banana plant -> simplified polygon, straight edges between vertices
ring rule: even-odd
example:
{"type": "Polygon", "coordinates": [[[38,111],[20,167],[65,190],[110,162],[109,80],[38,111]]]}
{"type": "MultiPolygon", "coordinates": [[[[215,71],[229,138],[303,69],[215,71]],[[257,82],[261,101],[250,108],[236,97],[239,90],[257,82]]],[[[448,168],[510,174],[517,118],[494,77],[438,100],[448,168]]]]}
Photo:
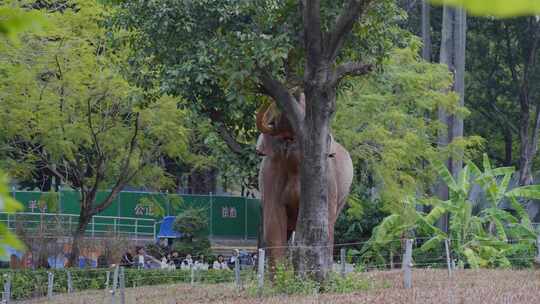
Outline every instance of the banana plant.
{"type": "MultiPolygon", "coordinates": [[[[460,172],[455,180],[444,164],[436,164],[436,169],[449,188],[449,200],[439,204],[449,213],[449,235],[452,251],[459,259],[461,263],[467,262],[471,268],[488,267],[511,267],[509,257],[516,253],[534,245],[535,233],[527,213],[517,198],[534,199],[540,199],[540,185],[535,185],[516,188],[509,190],[509,184],[516,169],[509,167],[492,168],[488,157],[484,153],[483,162],[483,171],[470,161],[460,172]],[[468,200],[470,188],[475,184],[480,185],[485,193],[490,205],[478,214],[473,214],[472,210],[473,203],[468,200]],[[500,205],[508,199],[515,213],[502,209],[500,205]]],[[[440,235],[435,235],[419,249],[426,251],[441,239],[440,235]]]]}
{"type": "Polygon", "coordinates": [[[428,238],[417,250],[426,253],[440,246],[445,239],[450,239],[452,253],[462,264],[467,263],[471,268],[490,267],[511,267],[510,258],[518,252],[530,251],[534,247],[535,233],[527,213],[518,199],[540,199],[540,184],[516,188],[509,190],[509,184],[516,169],[509,167],[492,168],[488,156],[484,154],[482,171],[471,161],[454,177],[442,162],[434,164],[436,170],[449,189],[449,200],[443,201],[436,198],[420,199],[409,197],[403,200],[405,208],[387,217],[375,228],[372,236],[361,252],[365,257],[381,259],[377,255],[393,240],[401,238],[408,232],[414,231],[416,236],[428,238]],[[489,206],[477,214],[473,214],[473,203],[468,200],[471,187],[476,184],[481,186],[489,202],[489,206]],[[435,225],[440,218],[447,213],[449,214],[449,230],[446,234],[435,225]],[[419,204],[428,205],[432,207],[429,213],[420,212],[415,208],[419,204]],[[515,213],[501,208],[501,204],[507,200],[515,213]]]}

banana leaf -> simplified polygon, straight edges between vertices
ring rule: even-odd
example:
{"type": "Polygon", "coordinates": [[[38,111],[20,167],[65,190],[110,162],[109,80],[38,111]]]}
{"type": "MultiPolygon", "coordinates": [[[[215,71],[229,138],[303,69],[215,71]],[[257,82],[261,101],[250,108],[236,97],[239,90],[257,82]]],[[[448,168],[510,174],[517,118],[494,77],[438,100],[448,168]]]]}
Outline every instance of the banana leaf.
{"type": "Polygon", "coordinates": [[[509,197],[510,203],[513,209],[515,210],[519,217],[521,221],[524,225],[531,226],[531,222],[528,214],[524,207],[520,204],[514,196],[510,195],[509,196],[507,192],[507,197],[509,197]]]}
{"type": "Polygon", "coordinates": [[[449,188],[451,190],[455,192],[458,192],[459,190],[458,186],[452,175],[449,171],[445,164],[441,162],[434,162],[434,167],[436,171],[441,178],[446,184],[449,188]]]}
{"type": "Polygon", "coordinates": [[[422,245],[419,249],[421,252],[426,252],[430,250],[434,249],[442,242],[447,238],[443,235],[436,235],[424,243],[422,245]]]}
{"type": "Polygon", "coordinates": [[[515,188],[507,192],[506,195],[508,197],[518,197],[530,199],[540,199],[540,185],[528,185],[530,186],[525,186],[517,188],[515,188]]]}

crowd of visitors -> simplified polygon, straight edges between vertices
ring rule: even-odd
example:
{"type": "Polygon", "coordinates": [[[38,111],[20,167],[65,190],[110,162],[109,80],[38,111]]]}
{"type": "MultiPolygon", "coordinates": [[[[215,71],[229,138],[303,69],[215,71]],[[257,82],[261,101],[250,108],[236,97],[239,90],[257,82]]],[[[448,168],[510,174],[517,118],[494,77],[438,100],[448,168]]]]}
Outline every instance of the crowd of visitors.
{"type": "MultiPolygon", "coordinates": [[[[242,268],[254,266],[257,258],[256,254],[250,254],[245,251],[234,250],[230,256],[226,257],[222,255],[207,258],[203,255],[195,256],[188,254],[182,257],[178,251],[172,251],[164,250],[163,253],[157,253],[154,249],[150,255],[143,247],[136,247],[134,251],[128,250],[123,254],[120,260],[120,265],[126,267],[142,269],[181,269],[185,270],[189,269],[204,270],[212,269],[221,270],[234,270],[237,258],[242,268]]],[[[45,255],[41,255],[37,258],[33,256],[31,250],[26,253],[18,255],[13,252],[10,256],[10,260],[0,264],[0,268],[12,268],[16,269],[23,268],[33,269],[40,268],[44,268],[59,269],[67,267],[68,258],[68,254],[63,252],[49,256],[45,255]]],[[[118,264],[105,256],[87,257],[80,255],[78,263],[79,268],[94,268],[109,267],[113,264],[118,264]]]]}
{"type": "Polygon", "coordinates": [[[137,247],[134,256],[129,250],[124,253],[121,260],[120,265],[125,267],[143,269],[167,269],[171,270],[178,269],[186,270],[190,269],[203,270],[213,269],[220,270],[230,270],[234,269],[237,258],[242,267],[251,266],[255,264],[256,254],[252,255],[242,250],[242,252],[235,250],[231,256],[227,259],[222,255],[218,255],[214,260],[207,260],[204,254],[194,258],[190,253],[182,257],[177,251],[173,251],[167,254],[163,254],[159,257],[148,254],[143,247],[137,247]]]}

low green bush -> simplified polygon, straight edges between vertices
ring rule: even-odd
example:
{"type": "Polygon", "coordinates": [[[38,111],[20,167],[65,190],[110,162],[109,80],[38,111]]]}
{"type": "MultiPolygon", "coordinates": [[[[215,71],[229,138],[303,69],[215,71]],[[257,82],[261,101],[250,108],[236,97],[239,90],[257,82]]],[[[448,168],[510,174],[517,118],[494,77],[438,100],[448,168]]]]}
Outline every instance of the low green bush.
{"type": "MultiPolygon", "coordinates": [[[[1,276],[7,275],[11,275],[11,298],[17,300],[45,296],[47,292],[48,276],[47,271],[54,273],[54,282],[53,291],[56,293],[63,293],[67,292],[67,270],[4,270],[0,271],[1,276]]],[[[126,287],[159,285],[163,284],[184,283],[191,282],[191,271],[187,270],[147,270],[125,269],[125,281],[126,287]]],[[[73,289],[76,291],[80,291],[92,289],[105,289],[106,283],[107,271],[110,271],[109,288],[112,284],[114,269],[70,269],[72,277],[73,289]]],[[[195,272],[195,278],[197,282],[211,284],[229,282],[234,282],[234,272],[223,270],[206,270],[195,272]]],[[[252,275],[248,271],[242,273],[242,277],[249,277],[252,275]]]]}
{"type": "MultiPolygon", "coordinates": [[[[267,281],[268,282],[262,292],[266,296],[277,295],[291,295],[295,294],[300,295],[307,295],[320,292],[331,293],[350,293],[368,290],[372,285],[369,281],[364,278],[362,273],[352,272],[343,277],[337,273],[332,272],[327,282],[322,286],[317,282],[308,278],[301,278],[295,273],[292,267],[283,265],[278,265],[274,274],[273,280],[267,281]]],[[[256,284],[256,279],[252,280],[253,285],[249,287],[248,292],[253,295],[257,294],[258,290],[256,284]]]]}

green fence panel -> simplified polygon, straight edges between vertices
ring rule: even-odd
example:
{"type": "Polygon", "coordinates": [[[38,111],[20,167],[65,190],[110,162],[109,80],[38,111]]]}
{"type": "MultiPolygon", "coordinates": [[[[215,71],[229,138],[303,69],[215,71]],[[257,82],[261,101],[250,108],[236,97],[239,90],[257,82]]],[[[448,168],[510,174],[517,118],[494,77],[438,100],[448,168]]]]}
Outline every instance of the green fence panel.
{"type": "Polygon", "coordinates": [[[76,191],[61,191],[60,200],[62,213],[71,214],[80,214],[80,206],[81,196],[80,192],[76,191]]]}
{"type": "Polygon", "coordinates": [[[245,237],[246,220],[245,199],[234,197],[213,197],[212,208],[212,235],[222,237],[238,237],[236,236],[245,237]]]}
{"type": "Polygon", "coordinates": [[[255,199],[247,199],[247,205],[246,203],[247,209],[247,238],[258,238],[260,230],[261,218],[261,205],[259,200],[255,199]]]}
{"type": "Polygon", "coordinates": [[[47,207],[41,199],[42,192],[33,192],[27,191],[29,192],[23,191],[25,192],[15,192],[15,199],[23,204],[24,208],[23,212],[34,212],[38,213],[43,212],[48,212],[47,207]]]}
{"type": "MultiPolygon", "coordinates": [[[[194,195],[167,195],[163,193],[135,192],[126,191],[120,193],[109,207],[98,215],[102,216],[119,217],[123,219],[103,218],[96,219],[90,224],[89,231],[93,228],[94,233],[105,234],[118,232],[131,233],[145,233],[152,234],[159,226],[155,227],[151,221],[145,221],[145,219],[159,220],[166,215],[175,216],[187,208],[201,208],[205,210],[209,225],[207,233],[211,236],[238,238],[257,238],[259,233],[260,213],[260,201],[256,199],[249,199],[241,197],[194,195]],[[175,204],[178,200],[181,204],[175,204]],[[155,208],[156,204],[159,208],[155,208]]],[[[59,202],[56,210],[51,210],[47,207],[44,199],[46,194],[40,192],[24,191],[18,191],[13,194],[16,199],[24,205],[24,212],[35,213],[49,213],[80,214],[80,193],[76,191],[60,191],[59,196],[59,202]]],[[[98,192],[96,199],[98,203],[104,200],[110,192],[98,192]]],[[[7,215],[0,215],[0,221],[7,221],[7,215]]],[[[73,216],[71,220],[74,227],[77,223],[77,218],[73,216]]]]}

